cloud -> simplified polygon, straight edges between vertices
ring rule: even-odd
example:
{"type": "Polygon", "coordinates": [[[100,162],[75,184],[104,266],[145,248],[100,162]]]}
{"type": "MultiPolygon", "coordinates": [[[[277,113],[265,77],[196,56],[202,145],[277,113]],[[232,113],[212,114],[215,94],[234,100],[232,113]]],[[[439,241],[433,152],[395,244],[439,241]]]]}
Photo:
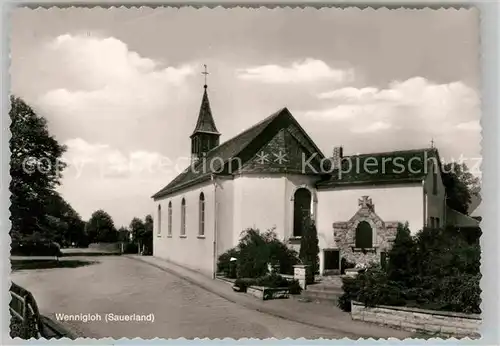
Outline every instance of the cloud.
{"type": "Polygon", "coordinates": [[[68,178],[79,178],[84,177],[91,178],[113,179],[117,178],[124,179],[145,180],[157,177],[165,181],[180,173],[186,166],[186,162],[187,158],[169,158],[164,156],[157,152],[153,152],[144,150],[122,151],[107,144],[97,143],[90,143],[81,138],[75,138],[66,141],[67,151],[62,158],[68,165],[65,175],[68,178]]]}
{"type": "Polygon", "coordinates": [[[241,79],[271,84],[294,83],[301,83],[323,81],[329,81],[340,84],[353,80],[354,74],[352,69],[336,69],[332,68],[323,61],[309,58],[299,62],[294,62],[291,66],[287,67],[276,65],[264,65],[237,70],[237,76],[241,79]]]}
{"type": "Polygon", "coordinates": [[[94,91],[122,87],[131,88],[135,91],[152,84],[148,89],[165,84],[181,84],[185,78],[194,72],[192,67],[187,65],[176,68],[169,66],[165,67],[159,62],[149,58],[141,57],[138,53],[131,51],[125,43],[113,37],[101,37],[65,34],[57,37],[47,44],[45,55],[51,55],[59,61],[59,66],[64,68],[66,73],[70,73],[73,80],[76,84],[74,88],[94,91]],[[139,81],[139,85],[130,83],[139,81]]]}
{"type": "Polygon", "coordinates": [[[322,92],[317,95],[320,108],[307,110],[302,112],[305,121],[311,123],[320,121],[323,125],[314,125],[318,132],[329,130],[329,137],[339,141],[349,150],[349,146],[360,152],[402,149],[428,146],[432,138],[435,142],[438,148],[442,150],[443,157],[458,157],[462,155],[470,157],[478,157],[480,152],[481,133],[480,121],[480,99],[477,92],[462,82],[438,84],[421,77],[417,77],[402,81],[393,81],[385,89],[369,86],[360,88],[348,87],[322,92]],[[326,127],[325,122],[332,123],[326,127]]]}
{"type": "Polygon", "coordinates": [[[350,130],[353,132],[356,133],[372,133],[387,130],[393,127],[390,123],[379,121],[377,121],[367,126],[358,128],[356,127],[350,130]]]}
{"type": "Polygon", "coordinates": [[[171,110],[179,105],[189,92],[187,80],[195,72],[191,64],[174,67],[152,59],[143,57],[130,49],[124,42],[112,37],[98,37],[66,34],[57,37],[43,46],[38,59],[38,67],[31,77],[42,82],[43,90],[38,91],[32,102],[54,125],[55,135],[63,135],[64,139],[75,137],[82,137],[92,141],[101,140],[112,143],[119,138],[123,142],[123,133],[132,134],[142,120],[162,115],[172,117],[176,114],[171,110]]]}
{"type": "Polygon", "coordinates": [[[185,164],[182,160],[175,160],[164,157],[159,153],[143,150],[123,151],[108,144],[98,143],[90,143],[81,138],[73,138],[64,143],[68,148],[62,159],[69,165],[63,172],[62,184],[59,189],[69,201],[84,218],[90,217],[91,213],[98,209],[104,209],[111,213],[119,225],[128,224],[133,216],[142,217],[153,210],[151,206],[152,201],[150,197],[178,174],[185,164]]]}
{"type": "Polygon", "coordinates": [[[460,123],[456,125],[456,128],[460,130],[471,131],[481,131],[481,127],[480,122],[479,120],[474,120],[472,121],[471,121],[460,123]]]}

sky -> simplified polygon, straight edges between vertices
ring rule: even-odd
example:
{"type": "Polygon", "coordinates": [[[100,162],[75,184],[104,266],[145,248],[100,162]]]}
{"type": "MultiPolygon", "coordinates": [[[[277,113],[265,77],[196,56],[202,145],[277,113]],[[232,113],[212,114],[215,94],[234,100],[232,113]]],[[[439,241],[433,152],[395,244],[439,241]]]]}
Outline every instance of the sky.
{"type": "Polygon", "coordinates": [[[283,107],[287,107],[326,156],[330,156],[334,147],[343,145],[344,155],[430,147],[431,139],[445,161],[464,159],[478,176],[481,150],[478,11],[474,10],[443,10],[273,9],[210,9],[176,8],[53,9],[15,9],[11,17],[11,92],[25,100],[37,113],[47,119],[50,132],[68,148],[63,159],[68,163],[59,191],[85,220],[98,208],[109,212],[117,226],[128,225],[133,217],[142,217],[155,211],[151,197],[189,164],[191,134],[196,123],[203,91],[203,64],[208,65],[208,92],[214,118],[223,142],[283,107]]]}

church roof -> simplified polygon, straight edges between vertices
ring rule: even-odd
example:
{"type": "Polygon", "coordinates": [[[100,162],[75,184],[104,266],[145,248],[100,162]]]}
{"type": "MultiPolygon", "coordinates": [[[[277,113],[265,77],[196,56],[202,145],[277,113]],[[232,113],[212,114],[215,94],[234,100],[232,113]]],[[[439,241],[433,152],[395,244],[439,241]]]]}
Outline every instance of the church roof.
{"type": "Polygon", "coordinates": [[[199,113],[198,119],[194,130],[192,135],[199,132],[219,134],[214,121],[212,114],[207,92],[207,88],[205,84],[204,88],[205,88],[203,95],[199,113]]]}
{"type": "Polygon", "coordinates": [[[318,189],[340,186],[363,185],[370,185],[413,182],[417,182],[421,181],[426,177],[429,170],[425,163],[428,159],[435,158],[441,170],[441,162],[436,148],[425,148],[423,149],[417,149],[365,154],[348,156],[343,157],[341,165],[341,169],[337,169],[333,171],[329,178],[316,184],[318,189]]]}
{"type": "Polygon", "coordinates": [[[172,193],[207,180],[211,179],[212,174],[225,175],[229,176],[244,172],[277,172],[289,169],[292,163],[294,168],[298,165],[288,158],[282,162],[275,160],[268,160],[261,165],[257,163],[257,167],[253,164],[252,159],[259,159],[258,155],[271,143],[282,143],[279,147],[274,147],[275,151],[283,150],[285,138],[289,148],[293,146],[294,151],[302,150],[309,153],[316,152],[319,160],[325,157],[293,117],[287,108],[283,108],[246,130],[209,151],[206,156],[191,167],[187,168],[162,189],[152,196],[155,199],[172,193]],[[292,128],[293,135],[283,133],[283,129],[292,128]],[[240,166],[236,168],[232,167],[237,163],[236,157],[242,161],[240,166]],[[204,166],[211,169],[203,170],[203,159],[208,163],[204,166]]]}

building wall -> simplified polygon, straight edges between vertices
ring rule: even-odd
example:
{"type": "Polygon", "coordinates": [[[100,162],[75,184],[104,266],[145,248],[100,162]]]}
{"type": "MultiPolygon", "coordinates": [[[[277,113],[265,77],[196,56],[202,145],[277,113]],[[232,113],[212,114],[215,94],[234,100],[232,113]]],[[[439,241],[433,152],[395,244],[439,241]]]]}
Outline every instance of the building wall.
{"type": "Polygon", "coordinates": [[[428,166],[428,173],[424,182],[423,193],[427,196],[426,201],[427,199],[427,212],[425,216],[425,221],[429,227],[431,224],[431,217],[439,220],[439,226],[444,226],[446,221],[445,219],[446,215],[446,199],[445,188],[443,184],[441,176],[438,172],[437,179],[437,185],[436,194],[434,194],[433,185],[434,185],[433,176],[434,170],[438,171],[431,160],[428,166]]]}
{"type": "Polygon", "coordinates": [[[208,276],[212,275],[214,267],[213,252],[214,230],[214,186],[210,181],[192,189],[187,189],[157,201],[155,204],[154,220],[153,255],[160,258],[163,258],[191,269],[199,271],[208,276]],[[205,197],[205,229],[204,236],[199,236],[199,196],[202,191],[205,197]],[[181,201],[184,197],[186,201],[186,234],[183,238],[180,234],[181,222],[181,201]],[[171,200],[172,204],[172,236],[168,236],[168,205],[171,200]],[[161,204],[161,225],[159,225],[158,218],[158,204],[161,204]],[[158,226],[162,228],[158,234],[158,226]]]}
{"type": "Polygon", "coordinates": [[[234,180],[229,180],[217,179],[217,188],[216,192],[217,206],[217,257],[229,249],[237,245],[238,239],[234,235],[234,195],[235,191],[234,186],[234,180]]]}
{"type": "Polygon", "coordinates": [[[284,238],[285,230],[285,178],[280,175],[271,175],[250,174],[237,176],[233,181],[234,197],[234,220],[233,239],[236,244],[241,236],[241,232],[249,228],[255,228],[263,232],[273,228],[280,238],[284,238]]]}
{"type": "Polygon", "coordinates": [[[390,185],[371,187],[355,187],[351,186],[343,188],[336,188],[328,190],[320,190],[317,192],[318,200],[316,217],[320,251],[320,270],[322,271],[324,267],[322,249],[335,249],[339,248],[335,241],[333,227],[333,223],[349,221],[357,212],[360,208],[357,201],[363,196],[369,196],[373,203],[375,213],[385,222],[409,222],[410,231],[414,234],[423,227],[423,223],[424,207],[422,186],[421,182],[416,184],[394,185],[390,185]]]}

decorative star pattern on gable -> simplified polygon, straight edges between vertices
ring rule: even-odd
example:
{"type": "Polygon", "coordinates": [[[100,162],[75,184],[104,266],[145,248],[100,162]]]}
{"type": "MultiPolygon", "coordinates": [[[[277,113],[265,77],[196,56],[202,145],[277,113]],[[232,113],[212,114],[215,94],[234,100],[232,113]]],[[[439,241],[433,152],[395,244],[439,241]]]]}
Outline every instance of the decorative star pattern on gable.
{"type": "Polygon", "coordinates": [[[290,131],[290,127],[281,129],[272,139],[262,146],[252,158],[241,168],[240,172],[245,173],[253,172],[254,173],[268,173],[283,172],[304,173],[315,174],[308,166],[303,164],[303,161],[308,159],[311,154],[300,142],[302,142],[290,131]]]}

